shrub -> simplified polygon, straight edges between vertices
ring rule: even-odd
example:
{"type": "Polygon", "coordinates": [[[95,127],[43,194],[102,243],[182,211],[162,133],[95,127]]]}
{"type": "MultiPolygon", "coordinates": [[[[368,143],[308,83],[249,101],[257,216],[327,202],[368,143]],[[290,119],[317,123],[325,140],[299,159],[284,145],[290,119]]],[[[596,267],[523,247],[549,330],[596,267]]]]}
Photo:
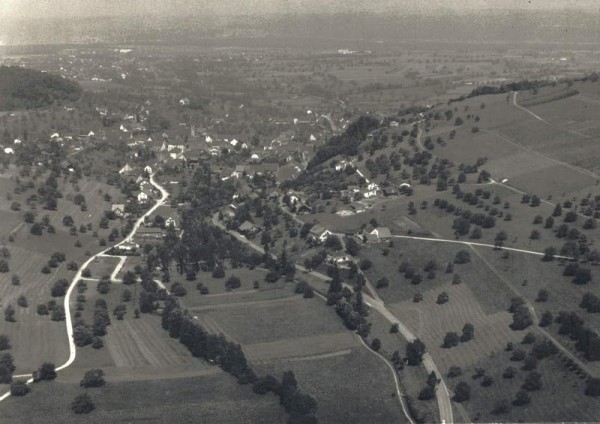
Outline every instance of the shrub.
{"type": "Polygon", "coordinates": [[[72,403],[71,406],[72,411],[76,414],[89,414],[96,408],[91,398],[88,394],[81,394],[76,397],[72,403]]]}
{"type": "Polygon", "coordinates": [[[10,388],[10,392],[12,396],[20,397],[24,396],[31,391],[28,385],[23,381],[16,381],[11,384],[10,388]]]}

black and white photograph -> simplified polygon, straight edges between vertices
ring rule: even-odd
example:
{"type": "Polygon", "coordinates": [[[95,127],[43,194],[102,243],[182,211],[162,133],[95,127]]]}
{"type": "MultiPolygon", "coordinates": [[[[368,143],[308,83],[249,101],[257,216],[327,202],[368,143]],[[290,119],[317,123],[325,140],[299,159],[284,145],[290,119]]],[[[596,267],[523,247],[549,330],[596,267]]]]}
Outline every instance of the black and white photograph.
{"type": "Polygon", "coordinates": [[[0,0],[0,424],[353,424],[596,423],[600,417],[600,0],[0,0]]]}

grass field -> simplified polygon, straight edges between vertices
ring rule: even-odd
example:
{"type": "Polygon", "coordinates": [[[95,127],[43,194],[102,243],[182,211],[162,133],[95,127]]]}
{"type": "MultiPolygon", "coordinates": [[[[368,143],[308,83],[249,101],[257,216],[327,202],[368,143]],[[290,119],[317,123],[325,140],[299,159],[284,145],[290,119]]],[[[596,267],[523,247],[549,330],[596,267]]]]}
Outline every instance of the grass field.
{"type": "MultiPolygon", "coordinates": [[[[253,393],[248,386],[239,385],[234,378],[218,370],[217,374],[187,378],[153,379],[140,381],[116,382],[107,377],[107,383],[103,388],[86,390],[95,402],[96,410],[85,417],[85,422],[100,423],[127,423],[134,422],[161,423],[167,422],[190,423],[204,422],[235,423],[286,423],[287,415],[274,395],[259,396],[253,393]]],[[[3,422],[16,422],[43,423],[50,422],[81,423],[82,417],[71,412],[70,405],[75,396],[86,391],[80,388],[78,383],[62,381],[60,377],[57,381],[34,386],[32,391],[26,398],[8,398],[0,408],[3,422]]],[[[81,370],[79,378],[84,376],[81,370]]]]}
{"type": "Polygon", "coordinates": [[[395,391],[393,379],[387,366],[363,347],[358,347],[349,354],[327,358],[299,361],[280,361],[255,367],[260,374],[270,373],[280,379],[283,372],[290,369],[294,372],[300,388],[315,397],[318,403],[317,417],[320,423],[398,423],[406,422],[397,398],[391,396],[395,391]]]}

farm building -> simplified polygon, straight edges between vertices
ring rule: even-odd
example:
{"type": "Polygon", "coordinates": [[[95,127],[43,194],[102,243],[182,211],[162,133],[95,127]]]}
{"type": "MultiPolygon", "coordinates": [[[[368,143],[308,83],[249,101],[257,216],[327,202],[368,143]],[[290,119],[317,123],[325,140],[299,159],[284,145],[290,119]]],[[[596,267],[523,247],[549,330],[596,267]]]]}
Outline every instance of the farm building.
{"type": "Polygon", "coordinates": [[[320,225],[316,223],[310,230],[308,236],[308,238],[316,242],[320,243],[324,243],[329,236],[332,235],[332,232],[326,229],[320,225]]]}

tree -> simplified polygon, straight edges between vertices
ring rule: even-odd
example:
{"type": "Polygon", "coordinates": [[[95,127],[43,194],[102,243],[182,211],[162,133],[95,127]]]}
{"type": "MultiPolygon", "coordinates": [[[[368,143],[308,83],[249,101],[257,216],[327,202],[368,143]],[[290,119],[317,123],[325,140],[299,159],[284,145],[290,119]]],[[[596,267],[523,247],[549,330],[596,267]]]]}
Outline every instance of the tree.
{"type": "Polygon", "coordinates": [[[71,406],[72,411],[76,414],[89,414],[96,408],[90,396],[86,393],[77,396],[72,403],[71,406]]]}
{"type": "Polygon", "coordinates": [[[4,259],[0,259],[0,273],[6,273],[10,271],[8,262],[4,259]]]}
{"type": "Polygon", "coordinates": [[[44,381],[42,380],[48,381],[53,380],[58,376],[55,369],[55,365],[52,363],[46,362],[33,374],[34,382],[44,381]]]}
{"type": "Polygon", "coordinates": [[[585,392],[586,397],[587,396],[591,396],[595,397],[600,396],[600,378],[589,378],[585,392]]]}
{"type": "Polygon", "coordinates": [[[437,302],[436,303],[441,305],[442,304],[447,303],[449,300],[449,295],[446,293],[448,292],[443,292],[439,294],[437,298],[437,302]]]}
{"type": "Polygon", "coordinates": [[[406,346],[406,353],[407,361],[408,365],[419,365],[422,361],[422,357],[426,350],[425,344],[419,339],[415,339],[413,342],[409,342],[406,346]]]}
{"type": "Polygon", "coordinates": [[[81,380],[80,385],[85,388],[94,388],[103,386],[105,383],[103,370],[99,369],[94,369],[87,371],[84,375],[83,379],[81,380]]]}
{"type": "Polygon", "coordinates": [[[123,284],[127,285],[131,285],[136,283],[137,281],[137,277],[135,273],[131,271],[127,271],[124,275],[122,280],[123,284]]]}
{"type": "Polygon", "coordinates": [[[542,385],[542,383],[541,374],[535,371],[532,371],[526,376],[524,384],[522,386],[523,389],[529,391],[535,391],[541,389],[542,385]]]}
{"type": "Polygon", "coordinates": [[[510,408],[509,409],[509,404],[507,400],[503,399],[502,400],[498,400],[495,405],[493,410],[491,412],[495,415],[500,415],[508,412],[510,408]]]}
{"type": "Polygon", "coordinates": [[[462,375],[462,369],[458,366],[451,366],[448,371],[447,376],[450,378],[454,378],[459,376],[462,375]]]}
{"type": "Polygon", "coordinates": [[[552,246],[548,246],[544,251],[544,256],[542,257],[542,261],[546,262],[553,261],[556,254],[556,249],[552,246]]]}
{"type": "Polygon", "coordinates": [[[21,397],[26,395],[30,390],[29,386],[23,381],[16,381],[11,384],[10,390],[11,396],[21,397]]]}
{"type": "Polygon", "coordinates": [[[508,366],[504,371],[502,375],[504,379],[512,379],[516,374],[516,370],[514,367],[508,366]]]}
{"type": "Polygon", "coordinates": [[[512,402],[514,406],[521,406],[525,405],[529,403],[531,399],[529,395],[526,391],[522,390],[520,390],[516,393],[515,398],[512,402]]]}
{"type": "Polygon", "coordinates": [[[466,401],[470,399],[470,387],[466,382],[462,381],[456,385],[455,390],[455,394],[453,398],[454,401],[460,403],[466,401]]]}
{"type": "Polygon", "coordinates": [[[66,317],[64,307],[62,306],[57,306],[57,307],[53,309],[51,316],[51,320],[54,321],[64,321],[66,317]]]}
{"type": "Polygon", "coordinates": [[[544,311],[541,318],[539,324],[540,327],[545,327],[553,323],[553,314],[549,311],[544,311]]]}
{"type": "Polygon", "coordinates": [[[9,304],[8,304],[5,309],[4,312],[5,321],[8,322],[15,322],[15,310],[13,306],[9,304]]]}
{"type": "Polygon", "coordinates": [[[3,335],[0,335],[0,351],[7,350],[11,349],[10,341],[9,340],[9,336],[1,334],[3,335]]]}
{"type": "Polygon", "coordinates": [[[378,352],[381,348],[381,343],[380,339],[376,338],[374,338],[371,343],[371,348],[376,352],[378,352]]]}
{"type": "Polygon", "coordinates": [[[462,342],[466,342],[474,338],[474,327],[471,323],[466,323],[463,327],[462,331],[462,335],[460,337],[460,341],[462,342]]]}
{"type": "Polygon", "coordinates": [[[420,392],[418,396],[419,401],[420,400],[430,400],[434,398],[435,394],[435,388],[430,386],[431,385],[426,385],[420,392]]]}
{"type": "Polygon", "coordinates": [[[227,280],[225,284],[225,287],[228,289],[236,289],[240,287],[241,287],[241,280],[236,276],[230,276],[227,280]]]}
{"type": "Polygon", "coordinates": [[[445,336],[443,341],[443,345],[441,345],[445,348],[449,348],[454,347],[458,345],[460,341],[460,338],[456,332],[447,332],[445,336]]]}
{"type": "Polygon", "coordinates": [[[540,289],[537,296],[536,301],[537,302],[545,302],[547,301],[549,297],[549,293],[548,290],[544,289],[540,289]]]}
{"type": "Polygon", "coordinates": [[[578,268],[576,272],[573,281],[574,285],[575,284],[581,285],[586,284],[592,280],[591,270],[588,268],[578,268]]]}
{"type": "Polygon", "coordinates": [[[524,305],[520,305],[515,311],[512,316],[513,320],[512,324],[509,326],[514,330],[522,330],[528,327],[533,324],[533,319],[532,319],[530,311],[528,307],[524,305]]]}
{"type": "Polygon", "coordinates": [[[455,256],[454,263],[459,264],[464,264],[470,262],[471,258],[469,252],[464,250],[461,250],[457,252],[455,256]]]}

